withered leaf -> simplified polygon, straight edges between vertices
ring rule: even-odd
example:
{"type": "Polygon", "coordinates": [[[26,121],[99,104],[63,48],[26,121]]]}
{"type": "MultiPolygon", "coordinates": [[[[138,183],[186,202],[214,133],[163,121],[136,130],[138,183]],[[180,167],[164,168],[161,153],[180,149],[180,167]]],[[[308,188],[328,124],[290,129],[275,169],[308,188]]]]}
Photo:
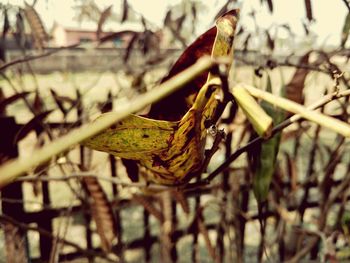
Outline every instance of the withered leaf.
{"type": "Polygon", "coordinates": [[[164,218],[162,212],[159,208],[156,208],[153,204],[151,199],[146,197],[146,196],[134,194],[132,199],[136,202],[142,205],[144,208],[146,210],[152,215],[160,222],[164,222],[164,218]]]}
{"type": "Polygon", "coordinates": [[[314,20],[313,19],[312,9],[311,0],[305,0],[306,15],[308,20],[310,21],[314,20]]]}
{"type": "Polygon", "coordinates": [[[15,102],[19,99],[25,98],[27,96],[32,92],[22,92],[13,95],[0,101],[0,113],[5,111],[6,107],[11,104],[15,102]]]}
{"type": "MultiPolygon", "coordinates": [[[[201,169],[204,156],[204,148],[207,132],[205,124],[205,120],[212,119],[216,112],[218,102],[216,98],[220,91],[221,83],[220,79],[216,72],[211,72],[207,76],[206,82],[201,87],[195,86],[190,88],[195,90],[196,99],[185,106],[192,107],[182,116],[180,120],[175,122],[146,118],[134,115],[130,115],[122,121],[119,122],[97,135],[85,140],[82,144],[93,149],[110,153],[118,157],[125,158],[138,161],[140,165],[144,168],[144,176],[147,181],[151,181],[162,184],[172,184],[186,180],[191,174],[197,172],[201,169]]],[[[217,38],[212,46],[211,55],[213,59],[227,55],[233,61],[233,43],[239,10],[234,10],[216,21],[217,31],[217,38]]],[[[108,118],[107,114],[116,114],[112,112],[103,114],[94,121],[98,122],[108,118]]],[[[177,101],[172,101],[174,105],[178,106],[177,101]]],[[[178,98],[186,102],[186,98],[178,98]]],[[[189,60],[187,56],[185,63],[189,60]]],[[[225,72],[228,73],[228,67],[225,72]]]]}
{"type": "MultiPolygon", "coordinates": [[[[295,72],[290,82],[287,84],[285,92],[286,92],[286,98],[290,99],[291,100],[300,104],[302,104],[304,99],[303,98],[303,92],[305,80],[310,70],[304,67],[299,67],[295,72]]],[[[304,65],[302,66],[308,65],[309,57],[309,52],[308,52],[300,59],[299,64],[300,65],[304,65]]]]}
{"type": "Polygon", "coordinates": [[[163,23],[164,26],[170,26],[172,19],[171,21],[171,17],[172,11],[170,10],[172,9],[168,10],[165,16],[163,23]]]}
{"type": "Polygon", "coordinates": [[[251,37],[251,33],[249,33],[244,41],[243,46],[243,52],[247,52],[248,51],[248,47],[251,37]]]}
{"type": "Polygon", "coordinates": [[[228,12],[229,8],[229,5],[234,1],[230,0],[227,0],[226,2],[219,11],[216,15],[214,19],[214,21],[216,20],[227,12],[228,12]]]}
{"type": "Polygon", "coordinates": [[[24,47],[25,37],[24,28],[24,24],[23,17],[20,11],[16,14],[16,25],[15,38],[17,43],[20,47],[24,47]]]}
{"type": "Polygon", "coordinates": [[[111,14],[112,9],[112,5],[111,5],[108,7],[102,12],[98,22],[97,34],[97,38],[99,39],[101,38],[102,28],[105,23],[111,14]]]}
{"type": "Polygon", "coordinates": [[[3,25],[2,38],[5,39],[6,35],[8,32],[10,28],[10,25],[8,17],[8,13],[6,8],[5,7],[3,11],[4,13],[4,20],[3,25]]]}
{"type": "Polygon", "coordinates": [[[137,33],[135,33],[132,37],[130,41],[129,42],[127,47],[123,58],[124,62],[127,62],[131,54],[133,48],[137,41],[139,37],[139,34],[137,33]]]}
{"type": "Polygon", "coordinates": [[[96,229],[101,241],[101,248],[107,253],[112,251],[113,246],[117,245],[118,238],[117,237],[118,234],[116,230],[116,220],[111,206],[106,194],[100,184],[96,178],[88,177],[83,178],[83,183],[90,201],[89,203],[91,210],[92,216],[96,224],[96,229]]]}
{"type": "Polygon", "coordinates": [[[269,10],[272,14],[273,12],[273,4],[272,0],[266,0],[267,4],[268,4],[269,10]]]}
{"type": "MultiPolygon", "coordinates": [[[[148,117],[158,119],[175,121],[180,119],[188,110],[190,107],[187,105],[186,98],[191,95],[195,95],[205,82],[208,72],[204,72],[200,76],[180,90],[175,92],[171,95],[159,102],[152,105],[150,112],[148,113],[148,117]]],[[[195,63],[199,58],[206,55],[210,55],[216,34],[216,27],[213,27],[199,37],[187,48],[173,66],[166,77],[161,80],[163,82],[169,79],[195,63]]]]}
{"type": "Polygon", "coordinates": [[[272,38],[268,30],[265,30],[265,32],[267,40],[268,47],[269,47],[271,51],[273,51],[275,46],[274,40],[272,38]]]}
{"type": "MultiPolygon", "coordinates": [[[[175,121],[182,119],[180,118],[192,107],[188,103],[190,97],[195,98],[198,92],[205,82],[208,74],[208,72],[204,72],[197,78],[186,85],[180,90],[175,92],[164,99],[152,105],[150,111],[147,116],[151,118],[164,120],[175,121]]],[[[169,79],[195,63],[200,57],[211,54],[217,31],[216,27],[214,26],[196,39],[182,54],[173,66],[167,76],[162,79],[163,82],[169,79]]],[[[223,15],[223,17],[228,16],[237,16],[237,10],[232,10],[223,15]]]]}
{"type": "Polygon", "coordinates": [[[63,114],[64,115],[66,115],[68,112],[64,105],[64,102],[69,102],[72,106],[75,102],[74,100],[70,98],[65,96],[61,96],[56,93],[53,89],[50,89],[51,94],[54,99],[55,102],[58,107],[63,114]]]}
{"type": "Polygon", "coordinates": [[[41,19],[39,15],[34,8],[26,3],[25,2],[25,6],[24,13],[26,18],[30,26],[30,27],[34,41],[35,47],[40,49],[44,48],[45,44],[48,39],[48,36],[45,29],[41,19]]]}
{"type": "Polygon", "coordinates": [[[37,92],[36,90],[33,104],[33,108],[35,112],[42,112],[44,109],[44,103],[40,96],[38,90],[37,92]]]}
{"type": "Polygon", "coordinates": [[[194,22],[197,18],[197,10],[195,2],[192,2],[191,7],[191,12],[193,19],[194,22]]]}
{"type": "Polygon", "coordinates": [[[125,0],[123,2],[122,8],[123,8],[122,18],[121,16],[121,23],[125,22],[128,18],[128,13],[129,7],[128,2],[129,1],[125,0]]]}
{"type": "Polygon", "coordinates": [[[297,190],[298,185],[298,181],[297,166],[295,160],[286,152],[285,151],[285,155],[287,163],[287,172],[289,179],[290,185],[293,192],[297,190]]]}
{"type": "Polygon", "coordinates": [[[16,143],[28,135],[28,133],[34,130],[39,131],[42,129],[42,124],[43,120],[54,110],[49,110],[40,113],[35,116],[26,124],[20,129],[16,135],[15,140],[16,143]]]}

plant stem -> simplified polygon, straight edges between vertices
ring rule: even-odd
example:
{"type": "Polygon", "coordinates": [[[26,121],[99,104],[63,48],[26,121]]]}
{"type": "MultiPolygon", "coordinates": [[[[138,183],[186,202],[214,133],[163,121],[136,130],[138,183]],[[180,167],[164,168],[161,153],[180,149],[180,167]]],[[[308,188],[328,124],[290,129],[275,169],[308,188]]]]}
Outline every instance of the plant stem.
{"type": "Polygon", "coordinates": [[[344,122],[315,111],[310,110],[303,106],[295,102],[272,94],[268,92],[263,91],[251,86],[244,84],[238,84],[236,88],[242,89],[246,89],[252,96],[262,99],[275,106],[298,115],[303,118],[309,120],[318,124],[322,126],[330,129],[346,137],[350,137],[350,125],[344,122]]]}

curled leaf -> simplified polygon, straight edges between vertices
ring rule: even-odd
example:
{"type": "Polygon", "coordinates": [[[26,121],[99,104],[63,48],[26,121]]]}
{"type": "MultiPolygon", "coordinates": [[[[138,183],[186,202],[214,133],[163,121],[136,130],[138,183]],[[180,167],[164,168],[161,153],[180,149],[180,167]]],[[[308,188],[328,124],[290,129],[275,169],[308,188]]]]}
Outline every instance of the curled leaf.
{"type": "MultiPolygon", "coordinates": [[[[208,72],[205,72],[198,77],[193,81],[189,83],[182,89],[173,93],[169,96],[159,102],[152,104],[150,111],[147,116],[151,118],[175,121],[180,120],[181,118],[190,108],[194,98],[205,82],[208,72]]],[[[161,80],[163,82],[171,78],[196,62],[200,57],[211,54],[211,52],[217,31],[215,26],[197,38],[187,49],[186,49],[171,69],[166,77],[161,80]]]]}
{"type": "MultiPolygon", "coordinates": [[[[138,161],[141,166],[146,168],[145,179],[158,183],[167,184],[174,184],[185,181],[191,173],[198,171],[201,167],[204,157],[205,140],[207,135],[205,123],[208,119],[212,119],[216,111],[218,104],[217,97],[220,91],[221,81],[217,73],[211,72],[206,74],[207,80],[203,86],[199,88],[199,91],[192,104],[186,105],[191,108],[183,115],[179,121],[165,121],[150,119],[132,115],[101,133],[83,142],[84,145],[97,150],[104,151],[119,157],[138,161]]],[[[233,57],[233,43],[235,30],[237,21],[238,11],[234,10],[220,18],[216,23],[217,31],[211,54],[214,58],[225,56],[233,57]]],[[[179,68],[183,67],[183,64],[178,64],[179,68]]],[[[185,57],[185,63],[189,59],[185,57]]],[[[115,114],[111,112],[105,114],[115,114]]]]}

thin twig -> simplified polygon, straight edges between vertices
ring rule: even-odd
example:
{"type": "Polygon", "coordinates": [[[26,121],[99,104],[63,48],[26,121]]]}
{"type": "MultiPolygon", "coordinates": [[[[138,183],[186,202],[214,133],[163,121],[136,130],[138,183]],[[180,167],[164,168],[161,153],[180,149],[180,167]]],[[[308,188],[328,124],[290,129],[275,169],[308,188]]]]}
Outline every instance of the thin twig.
{"type": "Polygon", "coordinates": [[[32,182],[39,181],[65,181],[75,179],[90,178],[94,178],[111,183],[115,185],[118,185],[127,187],[146,188],[151,191],[153,190],[156,191],[161,191],[173,189],[173,187],[168,186],[164,185],[152,184],[140,182],[133,182],[122,180],[116,177],[115,177],[96,175],[90,172],[81,172],[77,173],[73,173],[68,175],[58,176],[27,176],[21,177],[16,179],[16,181],[23,181],[28,182],[28,181],[32,182]]]}
{"type": "MultiPolygon", "coordinates": [[[[261,137],[257,137],[245,145],[239,148],[223,163],[211,173],[208,176],[208,177],[199,182],[187,185],[186,188],[193,188],[199,187],[203,185],[209,184],[216,176],[228,168],[231,163],[235,160],[243,153],[247,151],[253,147],[258,143],[262,142],[264,139],[261,137]]],[[[325,96],[318,101],[307,107],[310,110],[314,110],[322,106],[327,104],[332,101],[344,97],[350,96],[350,90],[346,90],[341,92],[336,91],[332,93],[325,96]]],[[[285,128],[295,122],[296,122],[303,118],[297,114],[295,114],[288,119],[277,125],[272,129],[272,133],[271,138],[276,134],[280,132],[285,128]]]]}
{"type": "Polygon", "coordinates": [[[27,62],[45,57],[46,57],[64,50],[72,48],[75,48],[81,45],[79,44],[75,44],[60,48],[52,50],[41,54],[35,55],[27,55],[17,59],[15,59],[0,66],[0,72],[3,71],[9,67],[13,66],[14,65],[22,63],[27,62]]]}

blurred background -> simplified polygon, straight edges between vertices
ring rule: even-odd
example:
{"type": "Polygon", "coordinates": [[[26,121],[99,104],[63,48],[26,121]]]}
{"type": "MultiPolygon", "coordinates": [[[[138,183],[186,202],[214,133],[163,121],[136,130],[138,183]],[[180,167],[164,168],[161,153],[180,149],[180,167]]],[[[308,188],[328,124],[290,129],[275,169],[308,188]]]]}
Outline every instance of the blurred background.
{"type": "MultiPolygon", "coordinates": [[[[208,184],[180,193],[172,190],[146,196],[141,185],[128,179],[138,177],[138,169],[126,161],[78,146],[32,171],[1,191],[0,240],[0,262],[346,262],[350,261],[349,238],[350,207],[348,202],[350,177],[349,143],[345,138],[310,122],[299,121],[284,129],[277,143],[278,152],[261,154],[259,158],[273,159],[269,167],[272,177],[266,201],[257,203],[252,187],[257,171],[249,152],[241,154],[208,184]]],[[[27,0],[1,0],[0,9],[0,164],[18,156],[30,158],[35,150],[104,113],[122,106],[158,85],[184,50],[198,37],[213,26],[217,17],[236,7],[241,10],[235,38],[235,57],[229,83],[243,82],[306,105],[319,100],[326,94],[347,90],[350,84],[349,63],[350,2],[346,0],[298,0],[292,1],[270,0],[215,0],[205,1],[183,0],[98,0],[27,0]]],[[[256,135],[243,113],[230,105],[223,114],[218,127],[225,130],[226,137],[213,157],[204,176],[209,174],[256,135]]],[[[321,112],[348,123],[349,99],[345,97],[321,107],[321,112]]],[[[208,148],[214,143],[210,137],[208,148]]]]}

